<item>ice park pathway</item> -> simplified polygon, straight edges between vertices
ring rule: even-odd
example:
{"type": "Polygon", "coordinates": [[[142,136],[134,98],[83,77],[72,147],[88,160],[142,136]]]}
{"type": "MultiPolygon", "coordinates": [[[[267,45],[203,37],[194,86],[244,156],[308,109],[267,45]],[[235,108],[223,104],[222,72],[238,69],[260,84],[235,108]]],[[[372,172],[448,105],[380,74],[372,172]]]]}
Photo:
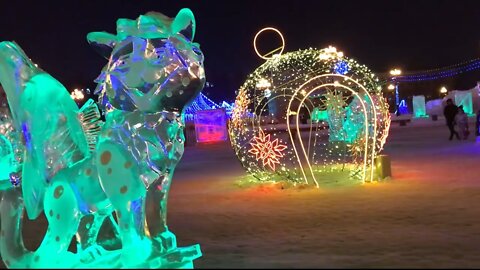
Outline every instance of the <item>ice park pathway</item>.
{"type": "MultiPolygon", "coordinates": [[[[281,189],[275,186],[239,187],[236,183],[246,175],[228,143],[186,147],[185,155],[175,173],[168,204],[168,221],[170,229],[177,235],[179,247],[199,242],[204,256],[194,262],[196,268],[451,268],[480,268],[480,145],[472,135],[468,141],[448,141],[448,131],[442,119],[434,122],[430,120],[417,121],[404,126],[393,123],[384,153],[391,157],[393,179],[381,183],[321,189],[281,189]]],[[[32,248],[38,245],[45,230],[45,220],[34,225],[28,224],[24,236],[28,247],[32,248]]]]}

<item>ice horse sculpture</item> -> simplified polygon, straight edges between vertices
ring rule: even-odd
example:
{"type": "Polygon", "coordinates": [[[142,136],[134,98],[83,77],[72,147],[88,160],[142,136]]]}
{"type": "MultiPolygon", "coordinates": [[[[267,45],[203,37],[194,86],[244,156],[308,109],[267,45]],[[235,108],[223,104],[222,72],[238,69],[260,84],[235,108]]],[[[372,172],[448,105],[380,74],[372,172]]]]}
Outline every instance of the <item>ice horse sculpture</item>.
{"type": "Polygon", "coordinates": [[[12,130],[20,134],[22,146],[14,148],[14,139],[3,136],[6,160],[2,160],[7,166],[2,183],[14,183],[10,185],[2,184],[0,253],[7,267],[14,268],[193,268],[193,260],[201,256],[199,245],[177,248],[175,235],[168,230],[166,219],[168,194],[174,170],[184,151],[182,112],[202,89],[205,82],[202,51],[192,41],[195,31],[195,19],[190,9],[182,9],[173,20],[157,12],[150,12],[134,20],[122,19],[117,20],[117,35],[100,32],[88,33],[87,40],[109,59],[97,81],[101,107],[105,108],[105,122],[101,121],[98,108],[91,99],[79,110],[63,85],[34,64],[15,42],[0,42],[0,82],[6,93],[11,115],[12,130]],[[48,220],[48,229],[38,249],[33,251],[25,249],[22,238],[22,220],[24,207],[30,220],[35,219],[43,212],[48,220]],[[77,253],[72,253],[68,249],[74,235],[77,241],[77,253]],[[15,151],[23,148],[24,152],[19,159],[15,159],[15,151]]]}

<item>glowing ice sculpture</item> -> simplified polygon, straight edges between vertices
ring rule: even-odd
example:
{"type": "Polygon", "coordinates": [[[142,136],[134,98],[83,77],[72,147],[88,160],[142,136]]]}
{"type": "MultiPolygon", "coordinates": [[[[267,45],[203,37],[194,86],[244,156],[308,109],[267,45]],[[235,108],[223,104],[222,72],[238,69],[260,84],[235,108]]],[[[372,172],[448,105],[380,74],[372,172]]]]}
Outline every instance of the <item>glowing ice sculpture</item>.
{"type": "Polygon", "coordinates": [[[213,142],[226,141],[228,136],[226,123],[227,117],[225,109],[221,108],[222,109],[202,110],[196,112],[194,120],[195,120],[195,130],[197,141],[201,143],[208,142],[213,142]]]}
{"type": "Polygon", "coordinates": [[[182,9],[173,20],[155,11],[141,16],[136,20],[118,19],[116,35],[100,32],[90,33],[86,38],[110,59],[97,80],[101,103],[106,111],[106,120],[102,123],[97,106],[90,100],[79,110],[62,84],[32,63],[19,46],[12,42],[0,42],[0,81],[7,95],[14,130],[20,133],[25,149],[22,160],[15,160],[14,140],[7,138],[2,146],[9,157],[5,163],[11,163],[8,172],[13,185],[5,186],[0,206],[1,220],[0,252],[7,267],[16,268],[192,268],[194,259],[201,256],[199,245],[177,249],[175,235],[169,231],[166,221],[168,193],[174,170],[182,155],[184,141],[182,115],[184,108],[198,95],[205,83],[202,52],[192,40],[195,32],[195,20],[190,9],[182,9]],[[38,249],[32,252],[23,246],[21,221],[24,207],[30,219],[36,219],[43,211],[48,221],[48,229],[38,249]],[[67,251],[74,234],[77,241],[77,253],[67,251]],[[110,233],[99,234],[101,225],[110,233]]]}
{"type": "Polygon", "coordinates": [[[327,121],[328,119],[328,114],[327,110],[321,110],[317,107],[315,107],[312,112],[311,115],[311,120],[312,122],[327,121]]]}
{"type": "Polygon", "coordinates": [[[467,91],[455,91],[455,104],[458,106],[462,106],[464,111],[467,115],[474,115],[473,109],[472,94],[471,92],[467,91]]]}
{"type": "Polygon", "coordinates": [[[427,113],[426,115],[425,96],[421,95],[417,96],[413,96],[412,102],[413,106],[413,113],[415,118],[428,117],[427,113]]]}

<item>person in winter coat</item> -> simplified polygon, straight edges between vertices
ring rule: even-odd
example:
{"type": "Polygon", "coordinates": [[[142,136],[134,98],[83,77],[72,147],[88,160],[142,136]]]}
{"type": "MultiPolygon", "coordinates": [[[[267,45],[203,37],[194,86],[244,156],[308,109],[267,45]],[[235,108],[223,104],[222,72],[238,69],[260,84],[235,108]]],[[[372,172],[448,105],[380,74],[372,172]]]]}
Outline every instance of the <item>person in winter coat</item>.
{"type": "Polygon", "coordinates": [[[447,104],[444,109],[444,115],[446,119],[446,122],[450,132],[450,135],[449,140],[452,140],[454,135],[459,139],[460,139],[459,135],[455,130],[455,117],[458,111],[458,107],[454,104],[453,103],[452,99],[448,99],[446,103],[447,104]]]}
{"type": "Polygon", "coordinates": [[[455,121],[458,127],[460,135],[461,135],[464,140],[466,140],[468,137],[469,133],[468,118],[463,109],[463,106],[459,106],[458,108],[458,112],[455,117],[455,121]]]}

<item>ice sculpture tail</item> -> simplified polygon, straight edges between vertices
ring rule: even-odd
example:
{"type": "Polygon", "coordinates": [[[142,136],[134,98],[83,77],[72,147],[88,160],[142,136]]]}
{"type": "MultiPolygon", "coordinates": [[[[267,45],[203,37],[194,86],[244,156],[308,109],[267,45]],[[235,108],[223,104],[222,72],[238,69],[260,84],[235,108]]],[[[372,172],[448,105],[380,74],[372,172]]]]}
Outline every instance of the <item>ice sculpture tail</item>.
{"type": "Polygon", "coordinates": [[[0,81],[5,91],[12,116],[15,129],[21,131],[21,135],[26,151],[22,172],[24,181],[22,185],[22,192],[27,214],[30,219],[35,219],[43,211],[43,200],[45,188],[49,184],[52,177],[59,170],[71,164],[86,158],[89,154],[88,144],[77,116],[78,108],[63,85],[54,78],[36,66],[15,42],[0,42],[0,81]]]}

